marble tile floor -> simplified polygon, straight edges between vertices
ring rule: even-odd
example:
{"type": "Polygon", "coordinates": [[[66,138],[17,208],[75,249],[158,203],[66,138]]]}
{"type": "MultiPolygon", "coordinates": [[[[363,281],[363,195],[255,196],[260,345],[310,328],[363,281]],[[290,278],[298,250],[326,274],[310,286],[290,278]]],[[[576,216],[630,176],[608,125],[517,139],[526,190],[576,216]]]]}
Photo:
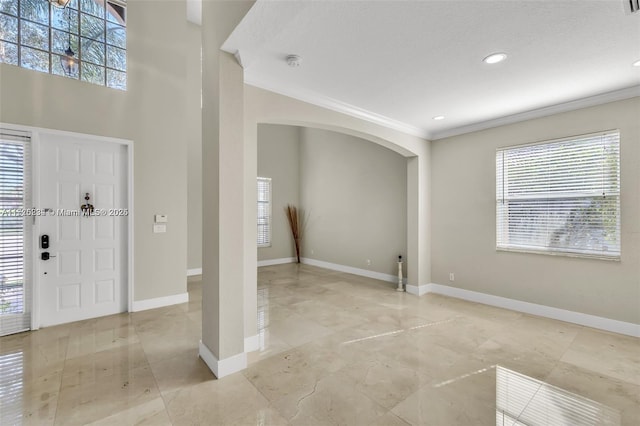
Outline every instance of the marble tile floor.
{"type": "Polygon", "coordinates": [[[289,264],[259,268],[258,278],[258,315],[260,350],[250,354],[247,370],[216,380],[196,353],[201,330],[201,281],[189,281],[190,302],[181,305],[84,321],[0,338],[0,424],[69,425],[171,425],[482,425],[531,424],[542,412],[547,424],[607,424],[640,425],[640,340],[570,324],[436,295],[416,296],[396,292],[393,284],[304,265],[289,264]]]}

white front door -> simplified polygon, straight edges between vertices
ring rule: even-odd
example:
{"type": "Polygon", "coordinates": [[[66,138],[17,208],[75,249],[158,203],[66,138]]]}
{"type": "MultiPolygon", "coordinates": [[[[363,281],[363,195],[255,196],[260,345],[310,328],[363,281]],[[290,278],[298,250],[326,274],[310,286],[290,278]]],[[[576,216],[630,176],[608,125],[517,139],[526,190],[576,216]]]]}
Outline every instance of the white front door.
{"type": "Polygon", "coordinates": [[[42,135],[39,144],[39,201],[36,206],[47,213],[39,217],[38,244],[36,251],[39,280],[40,321],[42,326],[52,325],[123,312],[127,307],[126,264],[127,235],[126,148],[118,144],[93,141],[89,139],[59,135],[42,135]],[[95,210],[91,215],[84,214],[80,206],[87,203],[84,196],[88,193],[95,210]],[[42,248],[41,235],[49,236],[49,249],[42,248]],[[42,255],[45,251],[50,256],[48,260],[43,260],[42,255]]]}

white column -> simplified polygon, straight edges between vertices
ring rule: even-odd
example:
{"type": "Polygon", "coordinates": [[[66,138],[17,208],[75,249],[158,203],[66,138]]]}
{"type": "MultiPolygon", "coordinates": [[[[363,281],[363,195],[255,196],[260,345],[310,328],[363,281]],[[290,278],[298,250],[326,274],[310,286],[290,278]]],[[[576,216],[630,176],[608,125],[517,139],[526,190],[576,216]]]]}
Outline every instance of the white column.
{"type": "Polygon", "coordinates": [[[243,217],[246,208],[244,196],[245,179],[244,166],[244,92],[243,71],[233,56],[220,50],[222,44],[249,9],[254,2],[204,0],[202,7],[202,26],[203,70],[202,79],[203,101],[202,119],[203,197],[203,320],[200,355],[218,378],[246,368],[246,356],[244,349],[244,252],[245,229],[243,217]]]}
{"type": "Polygon", "coordinates": [[[430,179],[429,156],[430,152],[428,144],[420,156],[408,158],[407,163],[407,280],[406,292],[422,296],[425,293],[431,278],[431,251],[430,206],[430,179]]]}

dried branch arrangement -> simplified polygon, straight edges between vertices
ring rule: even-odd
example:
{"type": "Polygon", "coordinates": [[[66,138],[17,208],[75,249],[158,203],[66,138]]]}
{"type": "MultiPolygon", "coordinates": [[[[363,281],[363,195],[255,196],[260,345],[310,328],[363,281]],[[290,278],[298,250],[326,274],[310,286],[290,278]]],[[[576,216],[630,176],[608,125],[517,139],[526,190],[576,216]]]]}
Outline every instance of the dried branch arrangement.
{"type": "Polygon", "coordinates": [[[297,261],[297,263],[300,263],[300,249],[302,226],[302,220],[299,214],[297,207],[293,205],[289,204],[284,208],[287,216],[295,246],[297,261]]]}

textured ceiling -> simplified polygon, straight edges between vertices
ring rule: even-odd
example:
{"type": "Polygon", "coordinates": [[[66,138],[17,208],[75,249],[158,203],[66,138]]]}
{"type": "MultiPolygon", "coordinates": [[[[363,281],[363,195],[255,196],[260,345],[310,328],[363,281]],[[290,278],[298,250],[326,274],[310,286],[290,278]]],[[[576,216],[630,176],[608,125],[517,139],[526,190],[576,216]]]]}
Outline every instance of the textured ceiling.
{"type": "Polygon", "coordinates": [[[223,50],[240,54],[248,83],[307,100],[316,99],[395,120],[429,137],[439,137],[476,124],[609,92],[640,85],[640,68],[631,65],[640,58],[640,12],[632,15],[625,12],[622,0],[582,1],[578,0],[496,1],[275,1],[259,0],[224,44],[223,50]],[[501,64],[487,65],[481,60],[492,52],[506,52],[509,58],[501,64]],[[286,65],[287,54],[298,54],[304,59],[297,69],[286,65]],[[431,119],[438,115],[446,116],[440,122],[431,119]]]}

